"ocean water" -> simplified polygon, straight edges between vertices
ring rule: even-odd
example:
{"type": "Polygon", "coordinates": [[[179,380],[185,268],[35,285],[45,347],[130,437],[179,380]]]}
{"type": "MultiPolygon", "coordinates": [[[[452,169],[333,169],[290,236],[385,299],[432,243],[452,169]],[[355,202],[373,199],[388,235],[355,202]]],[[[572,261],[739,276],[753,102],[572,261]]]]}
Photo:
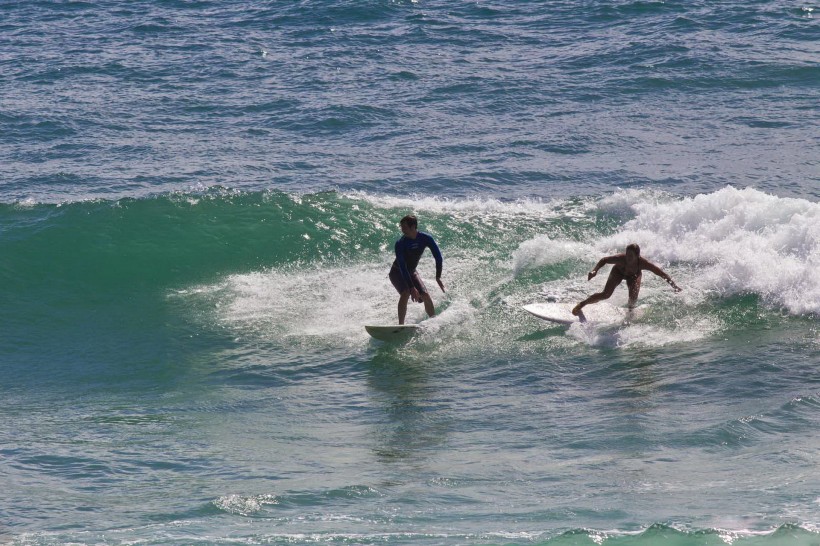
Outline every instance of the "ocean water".
{"type": "MultiPolygon", "coordinates": [[[[767,1],[435,2],[424,0],[301,1],[0,1],[0,504],[0,544],[103,544],[724,545],[818,545],[820,541],[820,123],[820,19],[812,2],[767,1]],[[595,261],[634,241],[684,289],[677,294],[651,273],[644,277],[640,319],[559,326],[532,318],[520,306],[539,301],[576,302],[602,287],[605,278],[585,279],[595,261]],[[431,320],[414,304],[407,317],[424,328],[405,345],[372,341],[362,325],[395,321],[396,295],[387,278],[400,217],[412,212],[443,249],[446,292],[432,291],[439,314],[431,320]]],[[[428,253],[419,268],[432,289],[434,265],[428,253]]],[[[627,292],[620,286],[610,302],[624,306],[627,292]]]]}

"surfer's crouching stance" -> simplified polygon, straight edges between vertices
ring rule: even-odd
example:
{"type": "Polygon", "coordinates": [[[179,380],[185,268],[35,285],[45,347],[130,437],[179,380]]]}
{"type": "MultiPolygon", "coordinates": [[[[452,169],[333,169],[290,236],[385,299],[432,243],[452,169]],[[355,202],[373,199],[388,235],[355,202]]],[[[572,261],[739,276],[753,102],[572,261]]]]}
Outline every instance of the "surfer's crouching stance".
{"type": "Polygon", "coordinates": [[[682,289],[677,286],[670,276],[659,267],[644,258],[640,257],[640,248],[638,244],[632,243],[627,246],[625,253],[603,257],[588,274],[588,281],[596,276],[599,269],[608,263],[613,265],[603,291],[592,295],[581,302],[572,309],[572,314],[577,316],[581,314],[583,307],[609,298],[613,293],[615,288],[625,279],[627,283],[629,296],[628,307],[635,308],[641,284],[643,270],[647,270],[663,278],[677,293],[682,289]]]}

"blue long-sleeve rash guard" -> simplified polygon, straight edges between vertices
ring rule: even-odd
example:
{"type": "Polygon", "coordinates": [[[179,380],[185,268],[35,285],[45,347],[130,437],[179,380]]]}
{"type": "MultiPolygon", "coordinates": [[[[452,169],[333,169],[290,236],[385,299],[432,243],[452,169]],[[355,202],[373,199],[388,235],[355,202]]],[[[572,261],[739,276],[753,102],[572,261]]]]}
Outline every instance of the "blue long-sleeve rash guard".
{"type": "Polygon", "coordinates": [[[429,247],[436,263],[436,278],[440,277],[442,272],[443,260],[441,253],[435,241],[429,234],[419,231],[415,239],[411,239],[405,236],[399,239],[395,244],[396,259],[393,265],[399,267],[402,276],[407,286],[413,286],[411,280],[411,272],[415,271],[419,261],[425,249],[429,247]]]}

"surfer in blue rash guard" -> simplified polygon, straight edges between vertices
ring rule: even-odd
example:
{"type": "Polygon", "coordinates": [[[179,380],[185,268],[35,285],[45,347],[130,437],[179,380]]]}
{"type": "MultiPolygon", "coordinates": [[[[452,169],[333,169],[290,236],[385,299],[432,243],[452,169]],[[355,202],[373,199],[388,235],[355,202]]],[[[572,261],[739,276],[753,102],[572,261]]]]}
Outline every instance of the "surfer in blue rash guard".
{"type": "Polygon", "coordinates": [[[400,227],[403,235],[395,244],[395,251],[396,257],[388,274],[391,282],[400,295],[398,306],[398,321],[400,325],[404,324],[408,299],[412,298],[414,302],[423,302],[427,313],[431,317],[436,316],[433,301],[416,269],[419,261],[425,249],[429,247],[436,263],[436,280],[443,293],[445,289],[441,278],[443,262],[441,253],[435,241],[429,234],[417,230],[417,218],[411,214],[401,218],[400,227]]]}
{"type": "Polygon", "coordinates": [[[640,289],[643,270],[647,270],[662,278],[677,292],[682,291],[675,283],[667,273],[657,266],[640,256],[640,248],[638,244],[633,243],[626,246],[626,253],[603,257],[588,274],[588,281],[597,275],[598,270],[608,263],[613,265],[603,291],[592,295],[575,306],[572,310],[573,315],[580,316],[583,307],[609,298],[620,283],[626,279],[629,295],[628,305],[630,309],[635,307],[640,289]]]}

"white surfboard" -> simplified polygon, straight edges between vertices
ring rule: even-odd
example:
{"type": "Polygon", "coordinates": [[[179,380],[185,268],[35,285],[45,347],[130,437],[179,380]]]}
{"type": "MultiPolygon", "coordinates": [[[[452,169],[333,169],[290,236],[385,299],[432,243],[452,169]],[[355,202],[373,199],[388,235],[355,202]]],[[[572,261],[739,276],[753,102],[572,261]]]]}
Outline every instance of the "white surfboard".
{"type": "Polygon", "coordinates": [[[401,342],[408,341],[417,331],[420,327],[415,324],[410,325],[366,325],[365,330],[374,338],[381,341],[390,342],[401,342]]]}
{"type": "Polygon", "coordinates": [[[643,312],[642,305],[632,309],[619,307],[605,303],[592,304],[584,307],[581,316],[572,315],[571,310],[576,303],[564,303],[549,302],[545,303],[535,303],[522,306],[524,310],[541,319],[560,324],[569,325],[578,322],[620,322],[636,320],[643,312]]]}
{"type": "Polygon", "coordinates": [[[541,319],[561,324],[569,325],[576,322],[579,322],[580,318],[571,314],[572,305],[568,304],[554,303],[536,303],[524,305],[523,309],[533,315],[541,319]]]}

